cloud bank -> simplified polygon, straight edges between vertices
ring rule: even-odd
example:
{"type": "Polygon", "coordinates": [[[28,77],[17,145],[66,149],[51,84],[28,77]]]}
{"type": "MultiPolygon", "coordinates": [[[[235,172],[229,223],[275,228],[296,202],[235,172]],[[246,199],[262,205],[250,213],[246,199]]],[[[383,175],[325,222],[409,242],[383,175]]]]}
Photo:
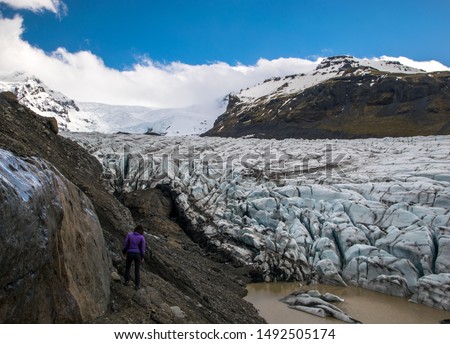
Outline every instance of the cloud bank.
{"type": "MultiPolygon", "coordinates": [[[[70,52],[62,47],[51,53],[47,53],[23,40],[23,18],[17,15],[13,18],[0,18],[0,75],[10,74],[16,71],[22,71],[40,78],[51,87],[78,101],[97,102],[118,105],[139,105],[162,108],[184,107],[219,100],[229,93],[254,85],[270,77],[309,72],[320,62],[320,58],[315,61],[297,58],[261,59],[254,65],[231,65],[222,62],[200,65],[191,65],[179,62],[161,64],[146,58],[142,58],[127,70],[116,70],[105,65],[102,59],[89,51],[70,52]]],[[[398,60],[403,63],[423,69],[449,69],[438,62],[417,62],[400,57],[398,58],[382,57],[382,59],[398,60]]],[[[49,5],[49,9],[59,1],[35,0],[40,6],[49,5]]],[[[21,1],[7,0],[18,5],[21,1]]]]}
{"type": "Polygon", "coordinates": [[[17,71],[23,71],[38,77],[51,87],[60,91],[75,100],[128,105],[143,105],[153,107],[184,107],[210,100],[220,99],[230,92],[251,86],[269,77],[304,72],[314,69],[317,62],[293,58],[283,58],[272,60],[261,59],[253,66],[238,65],[232,66],[223,62],[201,65],[190,65],[179,62],[164,64],[157,63],[144,57],[128,70],[121,71],[107,67],[101,58],[88,51],[81,51],[73,53],[61,47],[49,54],[23,40],[23,19],[19,15],[11,19],[4,18],[0,20],[0,76],[17,71]]]}
{"type": "Polygon", "coordinates": [[[424,70],[428,72],[443,71],[450,70],[450,68],[437,61],[433,60],[429,61],[415,61],[406,57],[401,56],[397,57],[383,56],[379,58],[382,60],[396,61],[399,62],[404,65],[424,70]]]}
{"type": "Polygon", "coordinates": [[[58,16],[62,16],[67,14],[67,7],[63,1],[57,0],[0,0],[0,3],[3,3],[15,9],[23,9],[30,10],[34,12],[50,11],[58,15],[58,16]]]}

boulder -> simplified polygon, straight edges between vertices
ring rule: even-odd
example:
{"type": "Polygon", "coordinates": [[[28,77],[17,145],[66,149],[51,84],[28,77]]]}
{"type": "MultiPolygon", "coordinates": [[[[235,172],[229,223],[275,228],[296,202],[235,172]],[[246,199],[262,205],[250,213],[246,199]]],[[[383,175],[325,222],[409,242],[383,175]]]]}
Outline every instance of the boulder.
{"type": "Polygon", "coordinates": [[[51,117],[47,119],[47,124],[49,128],[53,133],[58,134],[59,130],[57,119],[55,117],[51,117]]]}
{"type": "Polygon", "coordinates": [[[169,308],[171,309],[173,316],[177,319],[185,319],[187,316],[185,312],[180,309],[181,308],[177,306],[173,306],[169,308]]]}
{"type": "Polygon", "coordinates": [[[0,209],[0,284],[2,288],[0,292],[0,321],[6,323],[76,323],[92,321],[105,311],[109,302],[111,270],[111,262],[106,250],[102,230],[93,206],[85,194],[63,176],[50,164],[39,158],[22,159],[5,150],[0,150],[0,197],[2,205],[0,209]]]}

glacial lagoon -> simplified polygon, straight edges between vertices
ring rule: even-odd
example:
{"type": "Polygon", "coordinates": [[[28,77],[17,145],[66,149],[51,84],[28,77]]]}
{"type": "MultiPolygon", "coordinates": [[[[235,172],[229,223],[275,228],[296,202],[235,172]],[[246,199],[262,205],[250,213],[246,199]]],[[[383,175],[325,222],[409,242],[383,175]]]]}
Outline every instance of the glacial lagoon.
{"type": "Polygon", "coordinates": [[[328,292],[343,298],[344,302],[333,303],[349,315],[365,324],[435,324],[444,319],[450,319],[450,311],[445,311],[410,302],[405,298],[391,296],[353,286],[343,287],[324,285],[303,286],[298,282],[276,282],[272,283],[255,283],[247,285],[248,295],[244,298],[258,309],[260,314],[268,323],[279,324],[307,323],[312,324],[336,324],[344,322],[330,317],[323,318],[289,308],[286,304],[278,300],[295,291],[316,289],[323,294],[328,292]]]}

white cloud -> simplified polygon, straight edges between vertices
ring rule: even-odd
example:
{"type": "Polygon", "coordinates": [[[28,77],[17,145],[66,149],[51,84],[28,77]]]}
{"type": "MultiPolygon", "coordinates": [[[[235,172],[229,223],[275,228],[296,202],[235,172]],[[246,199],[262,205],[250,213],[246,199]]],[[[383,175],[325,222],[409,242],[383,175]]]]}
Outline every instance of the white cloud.
{"type": "MultiPolygon", "coordinates": [[[[270,77],[301,73],[313,70],[321,59],[314,61],[296,58],[281,58],[273,60],[261,59],[254,65],[231,65],[222,62],[200,65],[190,65],[179,62],[164,64],[156,63],[147,58],[143,58],[128,70],[121,71],[107,67],[101,58],[88,51],[70,52],[63,48],[59,48],[50,54],[30,44],[22,39],[23,27],[23,17],[17,16],[11,19],[0,17],[0,75],[10,74],[16,71],[22,71],[38,77],[51,87],[76,100],[126,105],[143,105],[153,107],[183,107],[220,99],[229,93],[254,85],[270,77]]],[[[431,67],[438,68],[435,61],[421,62],[419,68],[431,67]]],[[[405,64],[412,65],[415,61],[410,60],[405,64]]],[[[382,57],[386,59],[398,59],[382,57]]]]}
{"type": "Polygon", "coordinates": [[[4,18],[0,20],[0,74],[9,74],[16,71],[22,71],[37,76],[50,86],[77,100],[83,101],[102,102],[112,104],[129,104],[159,107],[183,107],[221,98],[230,92],[251,86],[273,76],[297,73],[312,70],[317,63],[302,59],[290,58],[282,58],[274,60],[260,59],[253,67],[239,64],[234,66],[222,62],[200,65],[190,65],[179,62],[160,64],[147,59],[142,59],[129,70],[123,71],[108,68],[100,58],[88,51],[70,52],[63,48],[59,48],[51,54],[47,54],[42,50],[31,45],[22,39],[23,27],[23,17],[17,16],[11,19],[4,18]]]}
{"type": "Polygon", "coordinates": [[[67,11],[67,7],[63,1],[59,0],[0,0],[0,3],[3,3],[15,9],[23,9],[30,10],[34,12],[49,11],[53,12],[59,16],[66,15],[67,11]]]}

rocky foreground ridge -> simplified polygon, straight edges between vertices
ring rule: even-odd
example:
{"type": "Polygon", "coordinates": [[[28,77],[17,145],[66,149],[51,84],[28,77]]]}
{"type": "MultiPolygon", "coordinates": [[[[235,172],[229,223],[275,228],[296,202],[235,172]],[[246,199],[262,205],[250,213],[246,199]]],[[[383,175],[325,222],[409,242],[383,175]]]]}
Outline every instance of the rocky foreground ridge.
{"type": "Polygon", "coordinates": [[[346,56],[337,56],[324,59],[313,72],[269,79],[254,87],[229,95],[227,109],[215,122],[213,128],[206,132],[205,136],[273,138],[277,139],[292,138],[305,138],[309,139],[332,138],[399,137],[423,135],[450,135],[450,72],[428,73],[402,65],[397,62],[364,60],[346,56]]]}
{"type": "Polygon", "coordinates": [[[66,133],[74,140],[79,142],[102,162],[111,191],[121,194],[158,187],[170,191],[190,236],[209,250],[229,259],[234,265],[249,268],[254,281],[288,281],[319,282],[343,286],[350,284],[392,295],[401,296],[437,308],[450,310],[450,167],[449,136],[347,140],[272,140],[187,137],[183,138],[153,137],[142,135],[111,135],[66,133]]]}
{"type": "Polygon", "coordinates": [[[264,322],[253,307],[242,299],[249,273],[245,268],[237,269],[219,262],[220,256],[210,255],[193,243],[173,219],[173,201],[163,190],[151,190],[122,195],[122,204],[103,185],[101,164],[84,149],[72,141],[56,134],[58,129],[53,120],[39,116],[19,103],[13,93],[0,93],[0,100],[0,239],[0,323],[83,323],[87,322],[108,323],[244,323],[264,322]],[[122,285],[120,276],[125,268],[120,252],[123,237],[137,222],[144,225],[151,255],[147,255],[142,272],[142,288],[138,291],[122,285]]]}

